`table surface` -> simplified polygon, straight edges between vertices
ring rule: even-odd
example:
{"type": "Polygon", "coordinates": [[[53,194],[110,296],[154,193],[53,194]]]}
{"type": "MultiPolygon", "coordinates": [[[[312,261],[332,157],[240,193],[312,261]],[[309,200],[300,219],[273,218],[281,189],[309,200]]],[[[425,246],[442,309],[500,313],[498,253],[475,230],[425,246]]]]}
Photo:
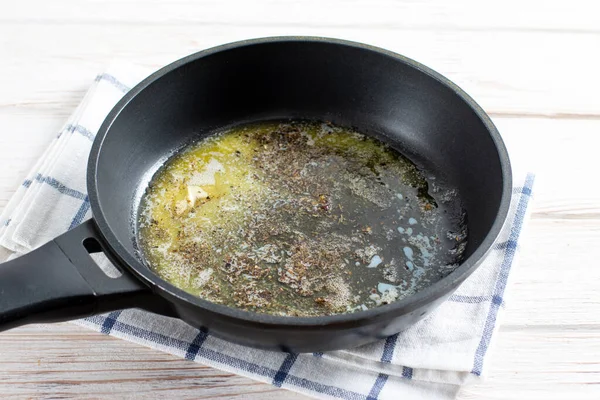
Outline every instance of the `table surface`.
{"type": "MultiPolygon", "coordinates": [[[[598,181],[600,132],[600,14],[589,7],[593,2],[585,0],[530,2],[507,0],[502,2],[452,1],[333,0],[329,1],[255,1],[57,0],[6,2],[0,3],[0,211],[82,97],[92,78],[112,59],[128,60],[155,68],[200,49],[244,38],[280,35],[304,35],[337,37],[374,44],[407,55],[443,73],[470,93],[492,117],[514,157],[525,161],[537,174],[532,218],[525,233],[520,265],[515,272],[507,309],[490,362],[489,375],[486,381],[461,389],[460,399],[600,399],[600,267],[600,187],[598,181]]],[[[177,398],[239,397],[244,399],[299,398],[303,396],[80,328],[69,323],[50,325],[33,325],[0,334],[0,394],[21,397],[118,397],[137,396],[177,398]]]]}

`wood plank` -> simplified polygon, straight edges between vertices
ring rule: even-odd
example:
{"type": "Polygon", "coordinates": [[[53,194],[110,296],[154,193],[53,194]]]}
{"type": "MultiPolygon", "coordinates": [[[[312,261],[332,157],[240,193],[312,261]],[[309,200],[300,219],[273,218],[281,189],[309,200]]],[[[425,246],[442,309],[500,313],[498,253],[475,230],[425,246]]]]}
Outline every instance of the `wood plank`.
{"type": "Polygon", "coordinates": [[[600,137],[600,121],[592,120],[567,120],[508,118],[493,118],[507,145],[515,169],[531,171],[536,172],[534,211],[533,218],[544,218],[548,219],[567,218],[581,219],[585,218],[600,219],[600,185],[592,184],[597,180],[595,176],[598,170],[598,152],[596,144],[600,137]]]}
{"type": "Polygon", "coordinates": [[[64,106],[73,109],[92,78],[112,59],[132,61],[157,68],[181,57],[211,46],[253,37],[294,34],[337,37],[364,42],[392,50],[413,58],[443,73],[462,87],[493,115],[534,115],[600,118],[600,103],[597,98],[600,87],[600,81],[592,78],[600,68],[600,60],[593,51],[583,52],[579,49],[600,49],[600,33],[515,32],[511,31],[494,32],[444,31],[379,27],[367,30],[330,26],[317,27],[305,26],[293,28],[285,26],[192,25],[188,26],[172,25],[158,26],[123,23],[108,24],[83,24],[74,19],[64,24],[37,25],[34,31],[28,23],[0,25],[1,55],[3,62],[3,73],[0,77],[0,112],[23,113],[33,109],[51,115],[64,112],[64,106]]]}
{"type": "Polygon", "coordinates": [[[315,0],[295,0],[282,2],[275,0],[239,1],[234,3],[211,0],[179,0],[175,2],[165,2],[158,0],[84,0],[62,0],[59,4],[32,0],[12,3],[9,12],[0,14],[0,22],[5,23],[69,23],[74,20],[87,24],[94,23],[105,23],[199,25],[221,25],[250,27],[259,26],[287,26],[292,28],[307,26],[342,26],[361,31],[385,26],[402,29],[445,30],[472,30],[479,31],[502,30],[586,31],[600,31],[600,20],[587,0],[531,2],[528,7],[518,0],[506,0],[502,2],[485,4],[474,0],[451,2],[440,0],[415,1],[371,0],[330,0],[326,2],[315,0]]]}
{"type": "Polygon", "coordinates": [[[548,219],[532,219],[524,232],[521,244],[522,251],[519,257],[519,266],[513,272],[508,290],[507,307],[502,326],[513,329],[525,327],[535,329],[564,326],[571,328],[579,326],[600,329],[600,297],[597,292],[600,282],[600,268],[595,267],[600,256],[600,220],[548,219]]]}
{"type": "MultiPolygon", "coordinates": [[[[136,345],[92,332],[71,324],[57,324],[52,326],[34,325],[3,333],[0,337],[0,390],[4,395],[37,396],[50,393],[65,396],[104,398],[130,396],[154,398],[161,396],[184,398],[208,398],[215,396],[254,398],[306,398],[291,392],[284,392],[272,387],[136,345]]],[[[514,330],[503,328],[489,360],[490,373],[483,381],[463,387],[458,399],[560,399],[571,398],[577,392],[577,399],[597,399],[600,394],[600,363],[596,355],[600,353],[600,333],[596,330],[565,330],[558,328],[514,330]]]]}
{"type": "Polygon", "coordinates": [[[483,399],[490,400],[527,399],[532,400],[561,400],[565,399],[596,400],[600,397],[600,362],[597,357],[600,352],[600,331],[568,330],[557,328],[539,331],[501,331],[494,349],[491,354],[490,373],[483,381],[473,385],[464,386],[459,394],[458,399],[465,400],[483,399]]]}
{"type": "Polygon", "coordinates": [[[272,386],[185,360],[144,347],[89,331],[72,324],[57,324],[52,326],[36,325],[5,332],[0,335],[0,392],[4,396],[16,396],[24,398],[52,396],[86,398],[113,398],[117,397],[158,398],[167,392],[167,398],[178,398],[183,399],[221,397],[231,398],[236,397],[252,399],[274,399],[284,397],[292,399],[302,399],[307,397],[282,390],[272,386]]]}

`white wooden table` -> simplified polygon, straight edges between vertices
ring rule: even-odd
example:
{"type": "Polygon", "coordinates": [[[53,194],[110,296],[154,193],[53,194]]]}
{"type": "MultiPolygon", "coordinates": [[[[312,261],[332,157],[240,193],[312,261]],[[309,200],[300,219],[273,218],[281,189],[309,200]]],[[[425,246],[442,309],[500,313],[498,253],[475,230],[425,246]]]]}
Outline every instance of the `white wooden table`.
{"type": "MultiPolygon", "coordinates": [[[[591,0],[541,1],[505,0],[501,2],[356,0],[300,1],[87,0],[19,1],[0,2],[0,210],[4,206],[29,169],[80,100],[91,80],[111,59],[122,59],[156,67],[206,47],[246,38],[279,35],[308,35],[337,37],[374,44],[405,54],[442,72],[469,92],[490,114],[501,131],[513,156],[527,160],[537,176],[533,214],[526,233],[520,268],[516,270],[506,312],[486,381],[461,390],[460,399],[600,399],[600,390],[600,153],[600,15],[591,0]]],[[[140,396],[168,398],[230,397],[249,398],[303,398],[291,393],[67,324],[25,327],[0,334],[0,394],[26,398],[91,397],[110,398],[140,396]]]]}

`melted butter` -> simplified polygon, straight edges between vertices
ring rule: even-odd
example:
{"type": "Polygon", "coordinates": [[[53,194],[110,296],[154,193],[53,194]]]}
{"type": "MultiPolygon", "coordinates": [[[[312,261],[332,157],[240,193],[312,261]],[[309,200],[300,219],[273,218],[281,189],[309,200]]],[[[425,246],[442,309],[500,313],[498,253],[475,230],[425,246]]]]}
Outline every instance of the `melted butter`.
{"type": "Polygon", "coordinates": [[[451,223],[442,215],[448,212],[456,214],[451,205],[436,202],[422,173],[408,159],[381,143],[351,130],[323,123],[298,121],[289,123],[271,122],[243,126],[212,136],[189,147],[169,160],[153,179],[142,201],[139,222],[139,239],[143,254],[149,265],[158,275],[184,290],[213,302],[254,311],[282,315],[306,316],[336,314],[374,307],[406,296],[448,273],[460,259],[466,243],[466,229],[459,223],[451,223]],[[377,293],[382,287],[393,288],[382,294],[377,293]]]}

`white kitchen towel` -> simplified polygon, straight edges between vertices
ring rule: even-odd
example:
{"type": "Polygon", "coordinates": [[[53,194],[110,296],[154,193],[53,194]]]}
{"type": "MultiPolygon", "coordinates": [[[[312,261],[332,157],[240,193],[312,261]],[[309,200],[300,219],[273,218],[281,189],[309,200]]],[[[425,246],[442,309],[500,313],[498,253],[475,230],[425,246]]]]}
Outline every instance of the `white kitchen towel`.
{"type": "MultiPolygon", "coordinates": [[[[515,172],[513,195],[509,217],[493,249],[479,269],[443,304],[426,318],[405,331],[375,343],[349,350],[310,354],[280,353],[254,349],[226,342],[175,319],[159,316],[135,309],[113,312],[80,320],[75,322],[91,329],[161,350],[185,358],[319,398],[373,399],[453,399],[462,385],[482,375],[505,302],[505,292],[519,248],[519,239],[527,215],[534,175],[515,172]]],[[[91,217],[85,182],[87,159],[95,135],[107,113],[125,93],[151,71],[136,66],[117,64],[98,76],[82,102],[30,173],[0,216],[0,245],[15,252],[13,258],[39,246],[91,217]]]]}

